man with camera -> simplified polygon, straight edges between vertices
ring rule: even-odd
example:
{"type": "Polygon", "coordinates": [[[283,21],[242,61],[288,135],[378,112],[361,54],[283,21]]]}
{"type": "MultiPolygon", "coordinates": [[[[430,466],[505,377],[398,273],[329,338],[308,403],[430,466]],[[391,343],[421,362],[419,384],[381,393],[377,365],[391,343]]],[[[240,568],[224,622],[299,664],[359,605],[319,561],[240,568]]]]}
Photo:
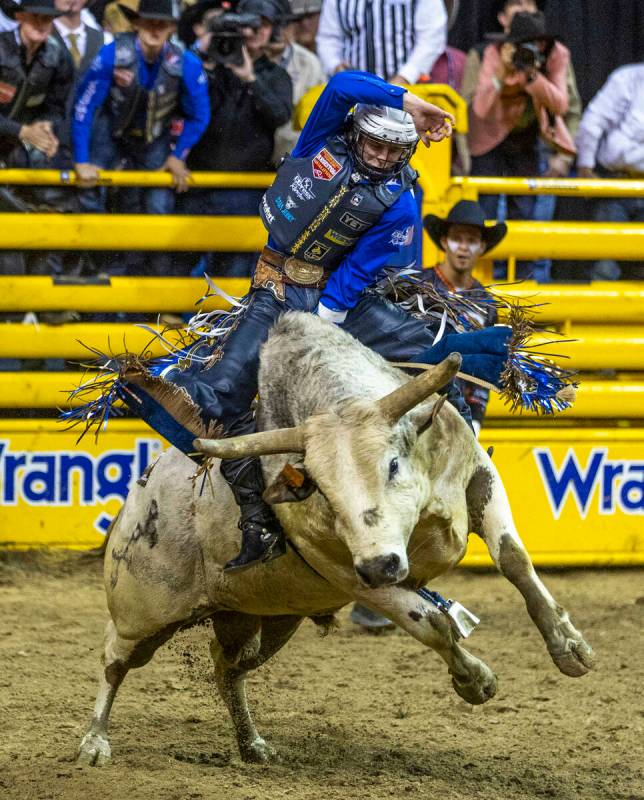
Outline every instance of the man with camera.
{"type": "MultiPolygon", "coordinates": [[[[203,62],[213,114],[204,135],[192,150],[187,162],[190,169],[211,171],[271,171],[275,131],[292,117],[292,83],[286,70],[269,60],[266,51],[289,12],[287,5],[279,0],[241,0],[235,13],[208,14],[215,4],[212,0],[203,0],[190,14],[194,32],[203,32],[202,21],[207,14],[207,32],[198,38],[193,49],[203,62]]],[[[224,214],[256,216],[262,191],[251,189],[218,189],[195,191],[181,199],[180,210],[187,214],[224,214]]],[[[257,260],[257,253],[213,253],[201,262],[205,269],[218,275],[249,276],[257,260]]]]}
{"type": "MultiPolygon", "coordinates": [[[[185,162],[189,152],[202,135],[211,116],[205,76],[198,58],[170,40],[177,23],[171,0],[141,0],[137,13],[123,5],[122,10],[132,18],[135,33],[117,34],[113,42],[103,47],[82,79],[77,90],[72,128],[75,166],[81,187],[96,187],[100,169],[114,169],[120,163],[133,170],[165,170],[171,173],[176,192],[187,191],[189,172],[185,162]],[[183,128],[173,152],[171,148],[171,121],[178,116],[183,116],[183,128]],[[98,111],[100,115],[99,124],[94,124],[98,111]]],[[[126,213],[168,214],[174,209],[174,196],[168,188],[122,191],[119,210],[126,213]]],[[[87,211],[103,212],[106,204],[105,189],[84,194],[83,203],[87,211]]],[[[155,255],[146,268],[151,271],[161,271],[159,255],[155,255]]]]}
{"type": "MultiPolygon", "coordinates": [[[[545,18],[541,12],[531,13],[522,12],[514,14],[508,33],[489,37],[493,42],[485,47],[478,69],[469,59],[464,80],[464,91],[469,87],[475,87],[470,93],[470,129],[468,141],[472,159],[472,175],[495,176],[539,176],[539,137],[560,154],[575,155],[575,146],[563,119],[569,104],[567,77],[570,59],[569,51],[547,29],[545,18]]],[[[530,219],[534,213],[533,197],[511,196],[507,198],[508,209],[507,218],[530,219]]],[[[496,218],[498,197],[486,196],[480,200],[488,218],[496,218]]]]}

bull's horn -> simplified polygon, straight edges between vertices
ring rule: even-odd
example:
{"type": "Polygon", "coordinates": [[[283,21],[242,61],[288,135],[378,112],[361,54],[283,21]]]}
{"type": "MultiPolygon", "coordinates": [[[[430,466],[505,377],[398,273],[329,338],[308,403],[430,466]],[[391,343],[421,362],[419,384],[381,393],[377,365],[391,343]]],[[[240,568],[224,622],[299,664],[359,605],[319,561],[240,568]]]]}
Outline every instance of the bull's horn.
{"type": "Polygon", "coordinates": [[[428,369],[378,401],[377,405],[383,414],[391,423],[395,423],[405,414],[433,393],[444,386],[453,378],[460,368],[462,359],[460,353],[451,353],[447,358],[437,365],[428,369]]]}
{"type": "Polygon", "coordinates": [[[294,427],[267,431],[223,439],[194,439],[195,450],[223,459],[231,459],[281,453],[302,453],[305,449],[303,433],[300,427],[294,427]]]}

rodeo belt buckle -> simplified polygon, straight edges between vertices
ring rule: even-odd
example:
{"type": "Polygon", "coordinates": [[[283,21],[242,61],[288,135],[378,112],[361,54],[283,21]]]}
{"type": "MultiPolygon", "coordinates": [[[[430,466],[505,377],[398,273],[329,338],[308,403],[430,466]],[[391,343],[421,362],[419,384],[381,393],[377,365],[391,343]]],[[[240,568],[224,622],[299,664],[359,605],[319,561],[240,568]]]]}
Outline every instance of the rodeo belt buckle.
{"type": "Polygon", "coordinates": [[[316,284],[321,280],[324,274],[323,268],[319,265],[307,264],[299,260],[291,258],[286,258],[283,269],[286,276],[295,283],[306,285],[316,284]]]}

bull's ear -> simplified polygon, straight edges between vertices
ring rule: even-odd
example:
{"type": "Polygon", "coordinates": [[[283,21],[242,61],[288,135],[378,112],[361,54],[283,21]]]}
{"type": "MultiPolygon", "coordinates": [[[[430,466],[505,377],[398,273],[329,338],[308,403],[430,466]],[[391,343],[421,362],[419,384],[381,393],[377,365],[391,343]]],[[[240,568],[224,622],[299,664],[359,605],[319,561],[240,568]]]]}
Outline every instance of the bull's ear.
{"type": "Polygon", "coordinates": [[[289,502],[297,502],[307,498],[317,489],[316,485],[302,466],[294,466],[287,463],[272,484],[266,488],[263,494],[263,499],[270,504],[275,504],[289,502]]]}
{"type": "Polygon", "coordinates": [[[446,401],[446,396],[442,395],[430,406],[424,404],[416,409],[409,415],[416,430],[418,436],[425,432],[432,424],[446,401]]]}

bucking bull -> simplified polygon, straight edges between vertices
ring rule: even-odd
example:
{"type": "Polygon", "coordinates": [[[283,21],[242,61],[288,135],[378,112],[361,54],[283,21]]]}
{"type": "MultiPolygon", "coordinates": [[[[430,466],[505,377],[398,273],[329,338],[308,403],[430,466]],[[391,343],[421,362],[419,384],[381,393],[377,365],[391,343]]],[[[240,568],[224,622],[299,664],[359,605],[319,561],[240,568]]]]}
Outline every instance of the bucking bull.
{"type": "Polygon", "coordinates": [[[104,576],[111,620],[106,628],[104,661],[92,723],[80,746],[79,758],[93,764],[109,759],[108,717],[119,686],[130,669],[143,666],[175,632],[203,620],[211,620],[216,638],[210,642],[218,689],[230,712],[242,760],[267,762],[274,752],[257,731],[248,709],[244,686],[246,673],[260,666],[286,643],[306,616],[322,623],[353,599],[384,615],[445,660],[455,691],[470,704],[481,704],[494,696],[498,681],[489,667],[462,647],[450,618],[419,589],[462,559],[470,531],[482,536],[497,567],[519,590],[556,666],[566,675],[580,677],[592,667],[592,650],[537,576],[516,530],[500,475],[459,414],[435,393],[455,375],[461,362],[457,353],[412,379],[336,327],[310,314],[290,313],[279,319],[261,353],[259,433],[237,438],[195,441],[196,448],[217,459],[260,454],[267,483],[266,498],[273,504],[291,544],[286,556],[242,573],[224,574],[221,567],[238,551],[237,507],[217,468],[199,475],[193,462],[174,448],[166,451],[144,478],[134,485],[110,533],[105,555],[104,576]]]}

